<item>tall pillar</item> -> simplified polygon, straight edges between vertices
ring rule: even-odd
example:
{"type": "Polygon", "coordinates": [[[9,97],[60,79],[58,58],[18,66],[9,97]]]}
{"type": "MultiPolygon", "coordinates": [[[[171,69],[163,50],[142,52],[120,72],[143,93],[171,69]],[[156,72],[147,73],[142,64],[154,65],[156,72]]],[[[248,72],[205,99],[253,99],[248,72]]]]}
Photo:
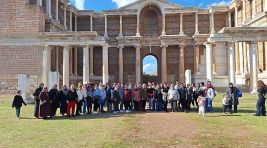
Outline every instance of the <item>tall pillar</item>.
{"type": "Polygon", "coordinates": [[[213,10],[210,14],[210,24],[211,30],[211,34],[214,34],[215,33],[214,20],[214,13],[213,10]]]}
{"type": "Polygon", "coordinates": [[[49,73],[51,69],[51,47],[47,45],[46,44],[43,50],[43,73],[42,80],[44,84],[48,86],[49,84],[48,85],[49,81],[49,73]]]}
{"type": "Polygon", "coordinates": [[[78,76],[77,67],[78,65],[77,64],[78,56],[77,58],[78,54],[78,47],[75,47],[74,50],[74,59],[73,57],[74,63],[74,75],[77,76],[78,76]]]}
{"type": "Polygon", "coordinates": [[[93,15],[90,15],[90,31],[93,31],[93,15]]]}
{"type": "Polygon", "coordinates": [[[207,80],[208,80],[212,81],[213,79],[213,71],[212,68],[213,70],[212,62],[213,64],[212,51],[212,44],[208,43],[205,44],[206,48],[206,68],[207,80]]]}
{"type": "Polygon", "coordinates": [[[247,50],[247,43],[245,42],[243,43],[244,57],[244,73],[247,74],[248,74],[248,58],[246,57],[248,57],[247,53],[248,55],[247,50]]]}
{"type": "MultiPolygon", "coordinates": [[[[265,70],[263,71],[267,71],[267,42],[264,42],[264,47],[265,61],[265,70]]],[[[266,2],[267,4],[267,1],[266,2]]]]}
{"type": "Polygon", "coordinates": [[[51,0],[46,0],[46,13],[49,18],[52,18],[51,7],[51,0]]]}
{"type": "Polygon", "coordinates": [[[246,0],[242,0],[243,9],[242,14],[242,24],[245,24],[246,18],[246,0]]]}
{"type": "Polygon", "coordinates": [[[250,52],[250,91],[253,92],[257,92],[258,76],[258,59],[257,46],[256,42],[251,42],[250,44],[249,42],[250,52]]]}
{"type": "Polygon", "coordinates": [[[238,7],[236,6],[234,7],[235,11],[235,27],[239,26],[238,25],[238,7]]]}
{"type": "Polygon", "coordinates": [[[72,15],[72,11],[70,11],[70,31],[73,31],[72,26],[72,17],[73,19],[72,15]]]}
{"type": "Polygon", "coordinates": [[[90,68],[89,66],[90,71],[89,71],[91,76],[95,75],[94,74],[93,68],[94,66],[94,58],[93,60],[94,54],[94,46],[91,46],[90,49],[90,58],[89,58],[90,60],[89,64],[90,62],[90,68]]]}
{"type": "Polygon", "coordinates": [[[136,83],[141,82],[141,72],[140,59],[140,55],[141,57],[140,52],[141,47],[138,45],[136,47],[136,59],[135,64],[136,62],[135,66],[136,64],[136,83]]]}
{"type": "Polygon", "coordinates": [[[200,59],[200,47],[201,46],[197,45],[195,47],[195,59],[194,66],[194,70],[195,74],[199,69],[200,59]]]}
{"type": "Polygon", "coordinates": [[[73,75],[73,49],[74,48],[70,47],[69,52],[69,71],[70,75],[73,75]]]}
{"type": "Polygon", "coordinates": [[[235,86],[236,82],[236,68],[235,64],[236,66],[235,51],[235,44],[230,42],[228,42],[228,55],[229,59],[228,64],[229,65],[228,68],[229,68],[228,73],[229,78],[228,79],[229,83],[233,83],[235,86]]]}
{"type": "Polygon", "coordinates": [[[123,83],[123,50],[124,46],[123,45],[119,45],[121,46],[118,46],[119,50],[119,82],[122,83],[123,83]]]}
{"type": "Polygon", "coordinates": [[[105,84],[109,82],[109,74],[108,69],[109,71],[108,58],[108,47],[109,49],[108,45],[104,45],[103,48],[103,78],[102,83],[105,84]]]}
{"type": "Polygon", "coordinates": [[[136,30],[137,28],[136,35],[137,36],[139,37],[140,35],[140,15],[137,15],[137,26],[136,30]]]}
{"type": "Polygon", "coordinates": [[[107,37],[108,37],[108,32],[107,19],[107,14],[105,14],[105,32],[104,36],[107,37]]]}
{"type": "Polygon", "coordinates": [[[179,60],[179,81],[183,83],[185,82],[185,68],[184,55],[184,51],[185,45],[180,45],[179,60]]]}
{"type": "Polygon", "coordinates": [[[69,46],[64,46],[63,51],[63,85],[67,85],[65,86],[69,87],[69,46]]]}
{"type": "Polygon", "coordinates": [[[119,36],[122,37],[123,36],[123,32],[122,21],[122,15],[120,15],[120,32],[119,36]]]}
{"type": "Polygon", "coordinates": [[[56,21],[59,22],[59,0],[56,0],[56,21]]]}
{"type": "Polygon", "coordinates": [[[75,15],[75,32],[77,32],[77,15],[75,15]]]}
{"type": "Polygon", "coordinates": [[[163,12],[162,17],[162,31],[161,35],[166,35],[166,25],[165,27],[166,23],[165,18],[166,16],[163,12]]]}
{"type": "Polygon", "coordinates": [[[64,5],[64,27],[66,31],[67,29],[67,9],[65,3],[64,5]]]}
{"type": "Polygon", "coordinates": [[[235,43],[235,54],[236,52],[235,56],[236,64],[235,62],[236,66],[236,74],[240,74],[240,59],[239,48],[239,44],[237,43],[235,43]]]}
{"type": "Polygon", "coordinates": [[[231,15],[231,11],[229,11],[228,14],[228,20],[229,22],[228,27],[232,27],[232,20],[231,15]]]}
{"type": "Polygon", "coordinates": [[[195,15],[195,33],[196,35],[199,34],[199,27],[198,22],[199,24],[198,17],[198,12],[196,12],[195,15]]]}
{"type": "Polygon", "coordinates": [[[267,1],[265,0],[264,3],[264,11],[267,12],[267,1]]]}
{"type": "Polygon", "coordinates": [[[180,13],[180,30],[179,35],[184,35],[183,28],[183,13],[180,13]]]}
{"type": "Polygon", "coordinates": [[[256,15],[256,0],[253,0],[252,3],[252,17],[253,19],[256,15]]]}
{"type": "Polygon", "coordinates": [[[239,54],[240,56],[239,57],[240,61],[239,59],[240,67],[240,73],[243,74],[244,72],[244,56],[243,43],[241,42],[239,42],[239,54]]]}
{"type": "Polygon", "coordinates": [[[161,45],[162,49],[161,56],[161,73],[162,79],[161,77],[161,82],[167,82],[167,49],[168,45],[161,45]]]}
{"type": "Polygon", "coordinates": [[[84,46],[83,49],[83,83],[89,82],[89,48],[88,46],[84,46]]]}

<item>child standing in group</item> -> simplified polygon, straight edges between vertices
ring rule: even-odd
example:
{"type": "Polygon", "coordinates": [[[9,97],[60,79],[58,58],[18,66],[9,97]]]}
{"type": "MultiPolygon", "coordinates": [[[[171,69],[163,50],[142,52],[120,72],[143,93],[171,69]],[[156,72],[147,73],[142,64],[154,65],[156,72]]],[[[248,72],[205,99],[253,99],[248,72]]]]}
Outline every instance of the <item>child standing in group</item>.
{"type": "Polygon", "coordinates": [[[223,105],[223,111],[226,115],[228,111],[230,113],[231,112],[230,107],[230,102],[231,100],[225,95],[227,94],[223,94],[223,103],[222,101],[223,105]]]}
{"type": "Polygon", "coordinates": [[[203,94],[200,94],[200,95],[197,100],[199,107],[199,116],[205,116],[205,102],[206,100],[204,96],[203,98],[203,94]]]}
{"type": "Polygon", "coordinates": [[[12,104],[12,108],[14,108],[15,106],[16,112],[16,119],[19,119],[20,115],[20,111],[22,106],[22,102],[26,107],[26,104],[23,99],[21,95],[22,94],[21,90],[18,90],[16,96],[15,96],[12,104]]]}

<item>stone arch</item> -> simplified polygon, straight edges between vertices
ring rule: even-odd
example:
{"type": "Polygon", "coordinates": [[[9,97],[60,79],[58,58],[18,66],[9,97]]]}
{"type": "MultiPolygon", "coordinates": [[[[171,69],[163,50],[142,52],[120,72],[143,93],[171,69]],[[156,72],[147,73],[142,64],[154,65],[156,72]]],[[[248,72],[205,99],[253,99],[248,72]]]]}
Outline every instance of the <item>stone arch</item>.
{"type": "Polygon", "coordinates": [[[145,6],[140,12],[140,30],[141,36],[147,36],[151,37],[156,36],[160,36],[162,31],[162,13],[160,7],[154,4],[152,4],[145,6]]]}
{"type": "Polygon", "coordinates": [[[158,80],[159,76],[159,69],[160,71],[159,65],[160,67],[159,62],[159,60],[157,56],[151,53],[150,54],[146,54],[142,59],[142,69],[143,81],[146,82],[151,81],[156,82],[160,81],[158,80]]]}

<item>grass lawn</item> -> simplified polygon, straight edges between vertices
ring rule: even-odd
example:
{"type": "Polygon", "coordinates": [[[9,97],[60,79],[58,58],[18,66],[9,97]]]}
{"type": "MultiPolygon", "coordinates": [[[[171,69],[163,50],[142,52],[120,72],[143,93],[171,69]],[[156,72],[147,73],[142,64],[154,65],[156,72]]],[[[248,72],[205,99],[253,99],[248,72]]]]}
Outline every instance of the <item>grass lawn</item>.
{"type": "Polygon", "coordinates": [[[113,147],[117,148],[124,147],[213,147],[267,147],[267,117],[254,117],[255,112],[256,96],[247,94],[240,100],[239,113],[226,115],[222,114],[221,95],[218,95],[215,99],[214,105],[215,113],[208,113],[206,117],[199,117],[196,112],[186,113],[136,113],[126,114],[122,113],[116,114],[102,114],[83,116],[72,118],[58,117],[57,119],[45,120],[38,120],[33,117],[33,105],[23,106],[20,120],[15,120],[15,109],[11,109],[12,96],[0,96],[0,148],[11,147],[102,147],[113,147]]]}

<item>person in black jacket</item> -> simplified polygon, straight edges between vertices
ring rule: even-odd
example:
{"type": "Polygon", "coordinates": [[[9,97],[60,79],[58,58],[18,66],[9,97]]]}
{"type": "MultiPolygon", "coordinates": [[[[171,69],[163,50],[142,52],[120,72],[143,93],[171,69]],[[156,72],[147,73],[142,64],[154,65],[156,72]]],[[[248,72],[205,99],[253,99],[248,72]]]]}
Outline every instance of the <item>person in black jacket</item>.
{"type": "Polygon", "coordinates": [[[58,96],[59,92],[57,88],[57,85],[53,85],[55,86],[49,91],[49,96],[52,102],[51,105],[51,117],[55,117],[57,109],[58,108],[60,107],[58,96]]]}
{"type": "Polygon", "coordinates": [[[39,99],[39,95],[43,89],[44,85],[44,83],[40,83],[39,87],[37,88],[33,94],[34,98],[35,105],[34,110],[34,116],[37,118],[39,118],[38,113],[39,115],[39,106],[40,102],[39,99]]]}
{"type": "Polygon", "coordinates": [[[65,85],[62,87],[63,89],[59,91],[59,95],[58,95],[60,107],[60,115],[61,113],[63,117],[67,112],[67,96],[69,91],[66,85],[65,85]]]}
{"type": "Polygon", "coordinates": [[[23,99],[21,95],[22,93],[20,89],[19,91],[18,89],[17,94],[14,98],[12,105],[12,109],[13,108],[15,107],[16,111],[16,118],[19,119],[20,115],[20,111],[22,106],[22,102],[26,107],[26,104],[23,99]]]}
{"type": "Polygon", "coordinates": [[[70,116],[74,117],[74,113],[75,109],[76,101],[78,97],[76,90],[74,87],[74,85],[71,85],[71,87],[69,91],[68,90],[67,101],[67,116],[70,117],[70,116]]]}

